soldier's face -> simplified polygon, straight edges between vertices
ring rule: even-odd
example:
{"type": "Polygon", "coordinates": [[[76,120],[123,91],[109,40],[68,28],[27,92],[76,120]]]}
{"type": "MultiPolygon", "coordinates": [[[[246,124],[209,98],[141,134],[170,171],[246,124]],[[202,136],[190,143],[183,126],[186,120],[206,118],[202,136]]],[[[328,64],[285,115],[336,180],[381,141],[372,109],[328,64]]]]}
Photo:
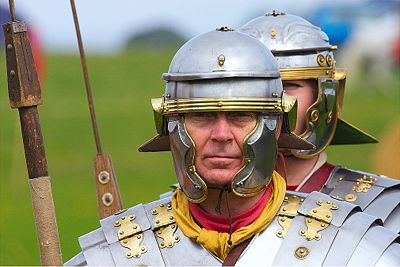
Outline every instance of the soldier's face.
{"type": "Polygon", "coordinates": [[[295,80],[291,81],[283,81],[283,86],[285,93],[292,96],[296,96],[298,101],[297,120],[296,128],[294,132],[297,134],[302,134],[306,129],[306,112],[309,107],[313,104],[316,98],[317,93],[316,92],[316,80],[295,80]]]}
{"type": "Polygon", "coordinates": [[[185,115],[185,126],[195,145],[195,165],[197,172],[208,184],[221,185],[229,184],[233,177],[243,166],[243,142],[246,136],[255,128],[257,119],[257,114],[250,112],[208,112],[204,113],[193,113],[185,115]]]}

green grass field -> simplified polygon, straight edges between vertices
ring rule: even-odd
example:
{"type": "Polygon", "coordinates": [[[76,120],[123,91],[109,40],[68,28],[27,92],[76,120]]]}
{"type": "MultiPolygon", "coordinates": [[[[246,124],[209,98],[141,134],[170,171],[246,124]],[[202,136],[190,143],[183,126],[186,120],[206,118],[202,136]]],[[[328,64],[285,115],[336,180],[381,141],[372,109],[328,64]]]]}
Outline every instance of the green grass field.
{"type": "MultiPolygon", "coordinates": [[[[170,153],[148,154],[139,154],[137,147],[155,134],[150,103],[150,97],[161,97],[164,87],[161,74],[167,70],[174,51],[161,51],[157,52],[139,51],[112,56],[89,56],[88,63],[103,149],[112,156],[124,205],[128,207],[140,202],[146,202],[156,199],[159,194],[168,190],[169,185],[176,182],[170,153]]],[[[77,237],[98,227],[93,162],[96,152],[90,121],[79,58],[75,55],[48,55],[46,64],[47,74],[44,88],[45,104],[39,108],[49,168],[52,184],[64,261],[70,258],[79,251],[77,237]]],[[[0,229],[0,265],[35,265],[40,264],[25,164],[19,123],[18,112],[9,108],[5,73],[4,51],[0,51],[0,229]]],[[[377,80],[373,85],[365,80],[351,81],[352,87],[346,94],[343,117],[379,138],[391,123],[400,119],[400,78],[397,72],[384,81],[377,80]],[[377,88],[382,88],[386,88],[385,92],[377,88]]],[[[372,161],[375,145],[330,147],[329,155],[332,162],[373,172],[372,161]]]]}

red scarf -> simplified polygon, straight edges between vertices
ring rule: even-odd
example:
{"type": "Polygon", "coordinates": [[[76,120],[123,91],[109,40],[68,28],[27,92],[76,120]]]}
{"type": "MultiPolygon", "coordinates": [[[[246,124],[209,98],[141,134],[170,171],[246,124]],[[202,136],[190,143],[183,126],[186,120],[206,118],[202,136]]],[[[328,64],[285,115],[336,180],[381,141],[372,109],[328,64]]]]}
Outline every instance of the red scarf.
{"type": "MultiPolygon", "coordinates": [[[[223,216],[213,215],[206,212],[197,204],[189,202],[190,210],[193,216],[201,226],[208,230],[213,230],[222,233],[229,233],[230,226],[229,225],[229,218],[223,216]]],[[[262,197],[258,200],[256,204],[249,209],[233,217],[232,218],[232,232],[234,232],[242,227],[246,226],[252,223],[261,213],[270,197],[272,190],[272,183],[266,189],[262,197]]]]}

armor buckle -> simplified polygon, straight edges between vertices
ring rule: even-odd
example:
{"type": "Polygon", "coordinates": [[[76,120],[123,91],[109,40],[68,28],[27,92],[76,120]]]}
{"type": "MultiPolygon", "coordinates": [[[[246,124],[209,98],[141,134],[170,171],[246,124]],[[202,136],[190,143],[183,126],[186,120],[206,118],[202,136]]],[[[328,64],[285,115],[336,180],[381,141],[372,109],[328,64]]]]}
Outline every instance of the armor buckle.
{"type": "Polygon", "coordinates": [[[177,229],[177,225],[174,217],[172,213],[172,207],[170,203],[168,204],[161,204],[157,207],[152,209],[151,212],[152,215],[156,216],[154,220],[153,226],[153,230],[157,236],[163,240],[159,242],[160,249],[167,248],[172,248],[175,243],[179,242],[180,238],[178,234],[174,234],[177,229]]]}
{"type": "Polygon", "coordinates": [[[276,232],[276,235],[281,238],[285,237],[287,233],[289,228],[293,221],[293,218],[298,214],[298,210],[301,204],[301,203],[305,200],[296,196],[286,196],[284,200],[287,204],[281,207],[278,217],[278,224],[283,228],[276,232]]]}

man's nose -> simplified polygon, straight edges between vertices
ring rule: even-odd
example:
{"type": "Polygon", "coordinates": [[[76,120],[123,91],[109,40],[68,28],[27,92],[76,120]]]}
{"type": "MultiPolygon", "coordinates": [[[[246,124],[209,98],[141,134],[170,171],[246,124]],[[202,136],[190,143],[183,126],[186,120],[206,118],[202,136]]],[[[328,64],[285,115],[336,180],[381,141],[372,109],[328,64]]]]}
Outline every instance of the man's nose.
{"type": "Polygon", "coordinates": [[[225,114],[218,114],[216,119],[213,124],[212,133],[212,137],[211,135],[212,140],[220,142],[225,142],[230,141],[234,138],[233,137],[231,126],[225,114]]]}

